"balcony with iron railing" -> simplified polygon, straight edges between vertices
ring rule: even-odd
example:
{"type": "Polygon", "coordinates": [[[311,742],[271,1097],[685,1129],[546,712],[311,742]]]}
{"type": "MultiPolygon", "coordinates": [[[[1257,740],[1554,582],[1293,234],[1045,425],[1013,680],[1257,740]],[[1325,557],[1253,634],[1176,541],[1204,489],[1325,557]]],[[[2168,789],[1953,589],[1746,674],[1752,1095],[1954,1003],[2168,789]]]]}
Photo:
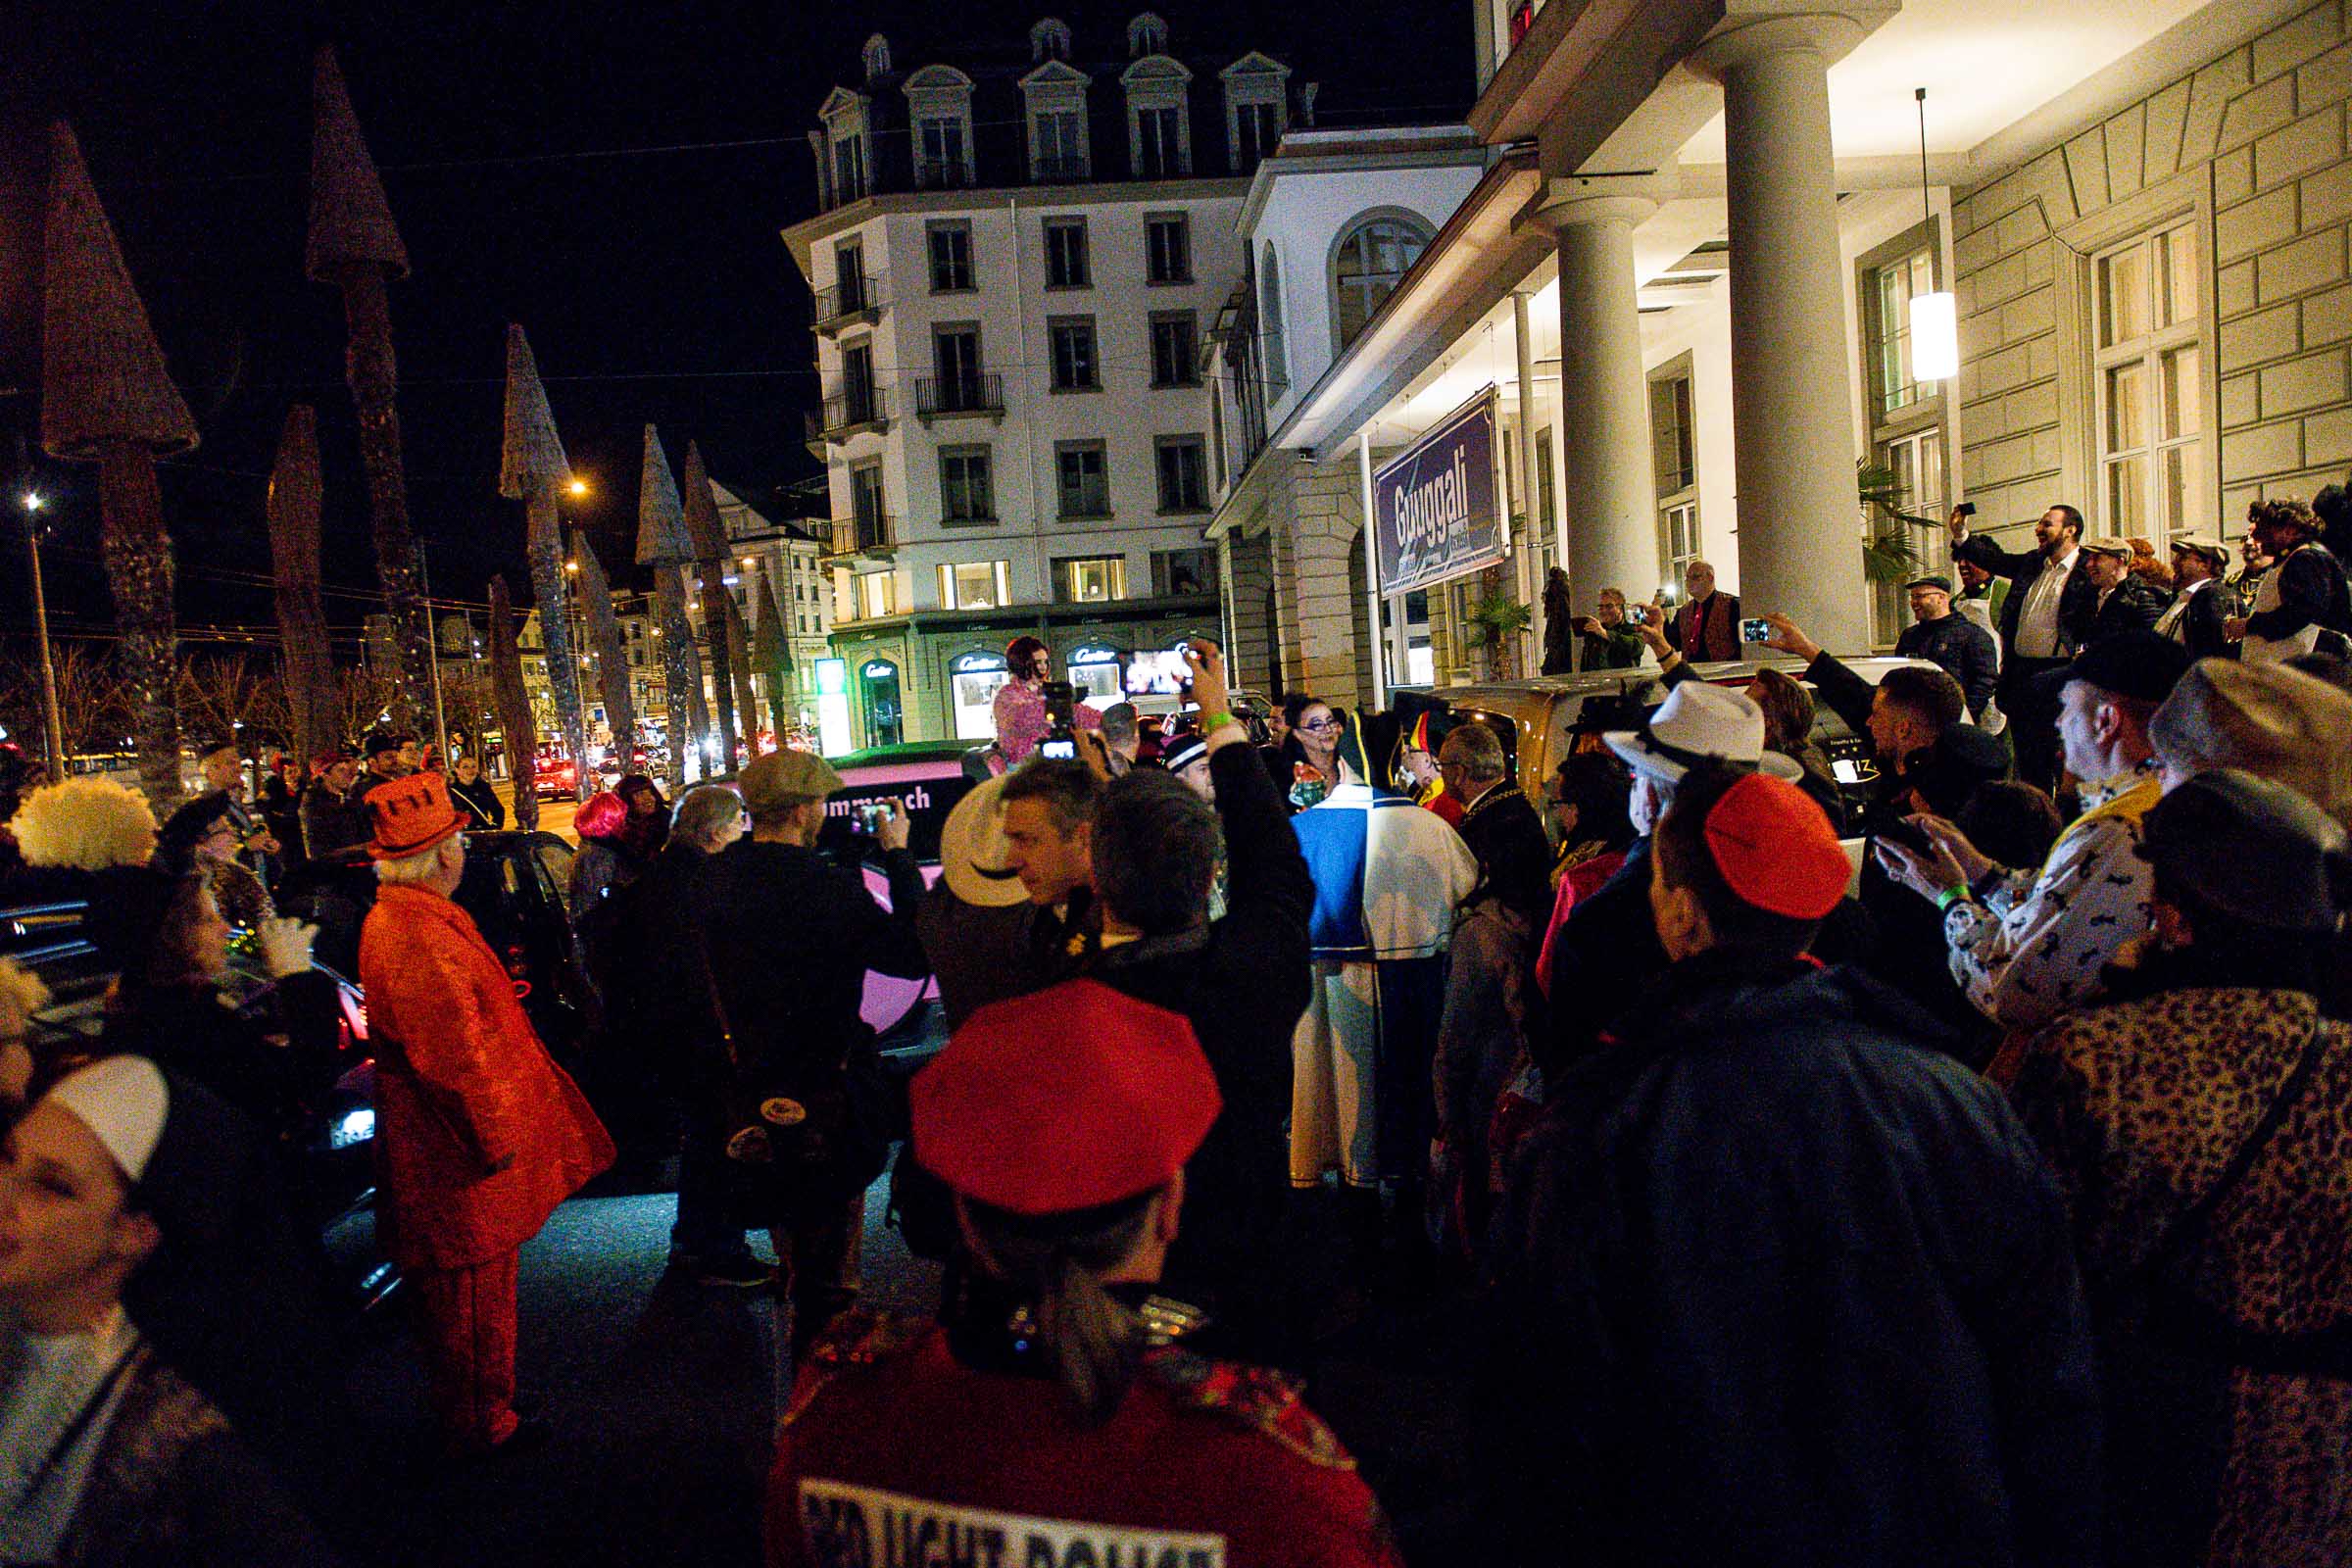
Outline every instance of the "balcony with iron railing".
{"type": "Polygon", "coordinates": [[[887,386],[857,388],[825,398],[822,403],[820,432],[825,441],[837,443],[867,430],[879,431],[887,427],[890,417],[890,390],[887,386]]]}
{"type": "Polygon", "coordinates": [[[820,334],[828,334],[850,325],[876,318],[886,303],[886,274],[858,272],[839,279],[833,286],[814,291],[812,328],[820,334]]]}
{"type": "Polygon", "coordinates": [[[1085,158],[1073,156],[1040,156],[1032,159],[1032,180],[1037,183],[1058,183],[1084,181],[1090,177],[1088,162],[1085,158]]]}
{"type": "Polygon", "coordinates": [[[913,175],[916,188],[924,190],[969,188],[977,183],[973,166],[961,159],[939,159],[919,157],[914,160],[913,175]]]}
{"type": "Polygon", "coordinates": [[[870,514],[865,515],[830,519],[829,530],[820,550],[820,559],[835,560],[869,555],[889,555],[897,549],[898,519],[887,514],[870,514]]]}
{"type": "Polygon", "coordinates": [[[915,416],[925,421],[944,416],[987,415],[1001,416],[1004,411],[1001,373],[973,371],[935,375],[918,375],[915,379],[915,416]]]}

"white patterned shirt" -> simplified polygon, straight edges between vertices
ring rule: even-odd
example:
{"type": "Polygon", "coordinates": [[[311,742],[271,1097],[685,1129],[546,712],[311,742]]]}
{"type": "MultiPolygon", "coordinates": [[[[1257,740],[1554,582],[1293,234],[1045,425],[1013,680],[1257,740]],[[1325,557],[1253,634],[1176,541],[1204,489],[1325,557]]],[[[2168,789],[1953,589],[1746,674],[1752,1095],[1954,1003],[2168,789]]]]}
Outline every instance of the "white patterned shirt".
{"type": "Polygon", "coordinates": [[[1981,1012],[2010,1031],[2034,1028],[2098,998],[2103,993],[2103,969],[2124,942],[2151,928],[2152,869],[2137,854],[2143,816],[2162,793],[2151,762],[2120,778],[2082,789],[2085,810],[2060,837],[2036,872],[2007,872],[1981,898],[1954,899],[1943,913],[1950,973],[1981,1012]]]}

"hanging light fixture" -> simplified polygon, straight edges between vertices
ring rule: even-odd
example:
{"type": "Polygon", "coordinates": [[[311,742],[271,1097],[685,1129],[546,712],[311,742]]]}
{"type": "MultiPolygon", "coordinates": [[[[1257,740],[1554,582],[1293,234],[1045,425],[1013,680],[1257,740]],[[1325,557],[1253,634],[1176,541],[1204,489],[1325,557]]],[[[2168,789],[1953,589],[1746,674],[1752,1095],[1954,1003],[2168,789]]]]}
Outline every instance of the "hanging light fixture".
{"type": "MultiPolygon", "coordinates": [[[[1955,296],[1946,290],[1912,296],[1908,305],[1914,378],[1919,381],[1940,381],[1956,376],[1959,365],[1955,296]]],[[[1926,87],[1914,89],[1919,114],[1923,214],[1923,222],[1932,222],[1925,115],[1926,87]]]]}

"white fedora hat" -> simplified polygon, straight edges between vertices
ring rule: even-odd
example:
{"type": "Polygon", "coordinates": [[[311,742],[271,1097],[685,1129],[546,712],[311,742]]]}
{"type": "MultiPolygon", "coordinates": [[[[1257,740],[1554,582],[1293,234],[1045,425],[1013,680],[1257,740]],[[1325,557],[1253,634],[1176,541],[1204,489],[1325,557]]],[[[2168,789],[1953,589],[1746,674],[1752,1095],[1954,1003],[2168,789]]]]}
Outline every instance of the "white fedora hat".
{"type": "Polygon", "coordinates": [[[1027,895],[1016,871],[1008,867],[1009,844],[1004,831],[1002,795],[1007,775],[999,775],[974,786],[951,810],[942,828],[940,855],[943,874],[955,898],[979,907],[1005,907],[1025,902],[1027,895]]]}
{"type": "Polygon", "coordinates": [[[1675,685],[1642,730],[1607,731],[1602,739],[1633,768],[1669,782],[1679,779],[1693,766],[1707,765],[1750,768],[1791,781],[1802,777],[1802,768],[1791,759],[1764,748],[1765,718],[1762,710],[1742,693],[1693,678],[1675,685]]]}

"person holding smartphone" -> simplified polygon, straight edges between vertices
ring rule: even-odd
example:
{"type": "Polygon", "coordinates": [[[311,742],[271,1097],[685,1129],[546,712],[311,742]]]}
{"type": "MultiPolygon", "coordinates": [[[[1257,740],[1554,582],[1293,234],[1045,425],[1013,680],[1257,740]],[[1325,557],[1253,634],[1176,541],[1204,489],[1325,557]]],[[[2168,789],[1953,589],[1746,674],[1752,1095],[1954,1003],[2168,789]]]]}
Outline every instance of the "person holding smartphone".
{"type": "Polygon", "coordinates": [[[1579,669],[1586,671],[1635,667],[1641,662],[1642,644],[1638,625],[1629,619],[1627,602],[1622,589],[1612,587],[1601,590],[1597,602],[1597,613],[1577,618],[1575,627],[1580,643],[1579,669]]]}
{"type": "MultiPolygon", "coordinates": [[[[1052,656],[1045,643],[1034,635],[1022,635],[1007,645],[1006,657],[1009,678],[997,695],[993,707],[998,742],[1008,770],[1028,760],[1054,727],[1047,688],[1052,682],[1052,656]]],[[[1072,727],[1090,730],[1101,728],[1101,713],[1083,703],[1072,703],[1070,712],[1072,727]]]]}

